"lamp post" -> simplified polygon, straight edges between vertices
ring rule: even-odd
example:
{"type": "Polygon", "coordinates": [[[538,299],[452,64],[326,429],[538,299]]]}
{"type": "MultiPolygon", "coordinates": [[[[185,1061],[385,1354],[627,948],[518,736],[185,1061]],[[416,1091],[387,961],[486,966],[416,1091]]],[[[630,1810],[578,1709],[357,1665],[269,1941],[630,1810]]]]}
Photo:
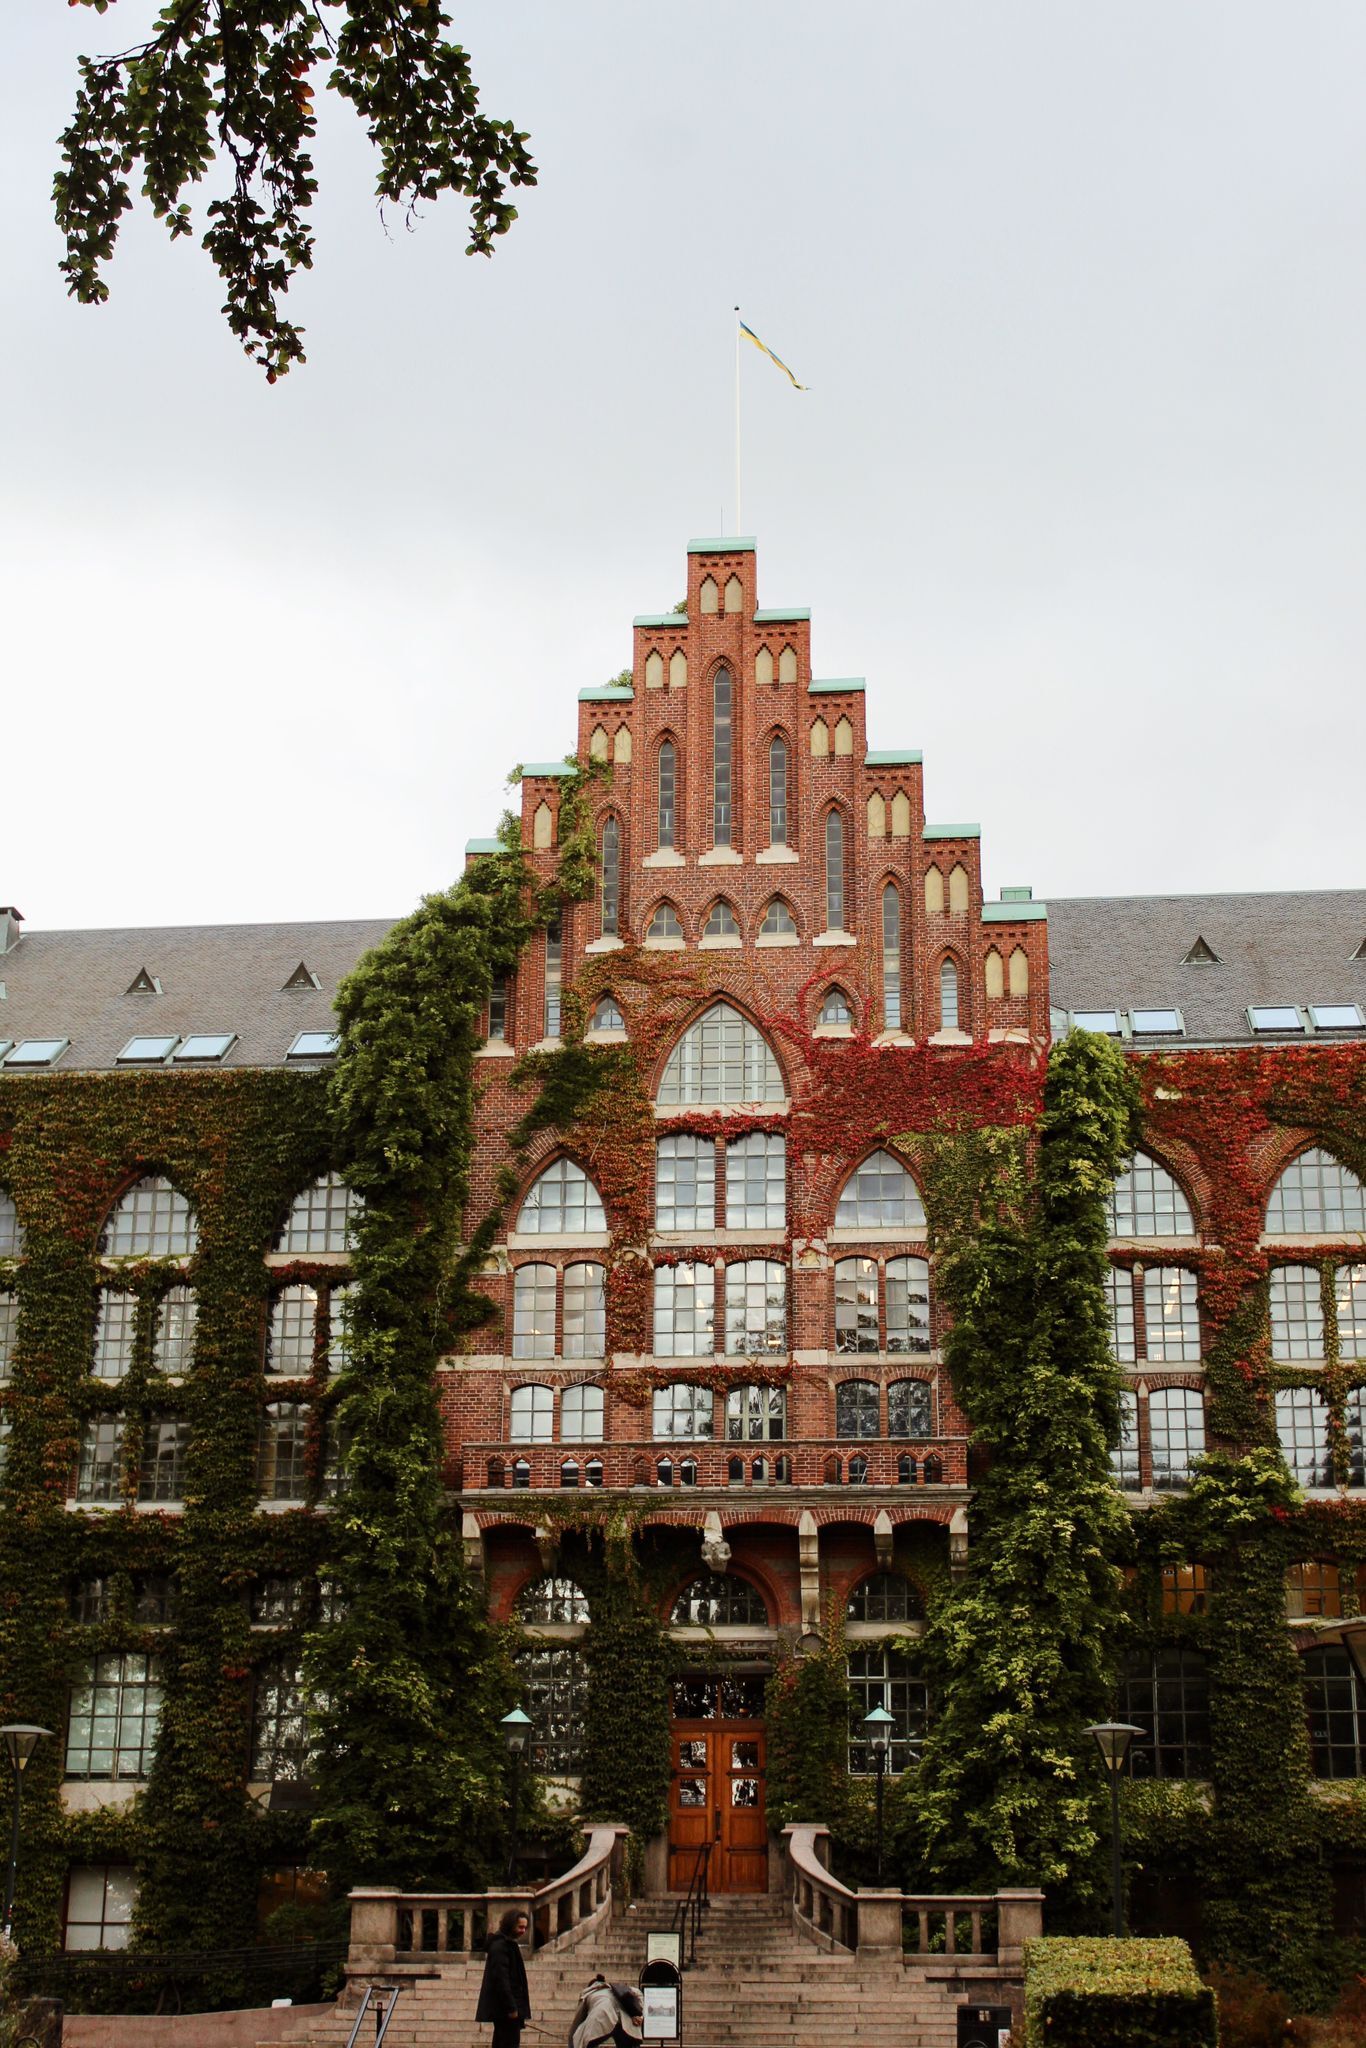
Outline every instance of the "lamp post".
{"type": "Polygon", "coordinates": [[[863,1718],[861,1725],[865,1732],[873,1754],[876,1791],[876,1877],[880,1885],[883,1873],[883,1835],[884,1783],[894,1717],[880,1704],[871,1709],[863,1718]]]}
{"type": "Polygon", "coordinates": [[[39,1740],[52,1734],[51,1730],[31,1724],[7,1724],[0,1727],[0,1734],[11,1764],[14,1782],[10,1854],[2,1933],[6,1941],[10,1940],[16,1887],[20,1828],[21,1794],[23,1772],[39,1740]]]}
{"type": "Polygon", "coordinates": [[[507,1881],[510,1887],[514,1882],[517,1849],[520,1767],[532,1726],[530,1718],[518,1707],[514,1707],[499,1723],[511,1761],[509,1847],[507,1881]]]}
{"type": "Polygon", "coordinates": [[[1111,1797],[1113,1931],[1115,1938],[1122,1938],[1124,1931],[1119,1795],[1119,1783],[1127,1753],[1134,1737],[1143,1735],[1147,1732],[1134,1724],[1108,1722],[1089,1726],[1084,1732],[1095,1738],[1109,1778],[1111,1797]]]}

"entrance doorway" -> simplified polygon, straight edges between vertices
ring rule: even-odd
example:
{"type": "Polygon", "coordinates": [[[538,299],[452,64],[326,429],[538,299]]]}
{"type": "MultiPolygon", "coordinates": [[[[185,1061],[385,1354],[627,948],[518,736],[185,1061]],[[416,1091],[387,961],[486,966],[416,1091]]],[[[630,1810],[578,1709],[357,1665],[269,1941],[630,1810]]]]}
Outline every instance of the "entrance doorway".
{"type": "Polygon", "coordinates": [[[693,1878],[701,1845],[711,1843],[708,1884],[713,1893],[762,1893],[768,1889],[768,1870],[762,1677],[688,1678],[675,1682],[669,1810],[669,1889],[684,1892],[693,1878]]]}

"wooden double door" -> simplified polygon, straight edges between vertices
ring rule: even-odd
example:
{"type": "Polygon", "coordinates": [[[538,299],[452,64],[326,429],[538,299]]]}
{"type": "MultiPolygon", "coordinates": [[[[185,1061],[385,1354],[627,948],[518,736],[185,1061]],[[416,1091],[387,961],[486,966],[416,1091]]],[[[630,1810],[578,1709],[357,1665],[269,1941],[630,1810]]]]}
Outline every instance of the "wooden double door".
{"type": "Polygon", "coordinates": [[[669,1887],[675,1891],[687,1891],[695,1870],[701,1845],[711,1842],[707,1884],[713,1893],[765,1892],[768,1885],[768,1848],[765,1809],[765,1734],[761,1721],[722,1719],[673,1721],[669,1830],[669,1887]]]}

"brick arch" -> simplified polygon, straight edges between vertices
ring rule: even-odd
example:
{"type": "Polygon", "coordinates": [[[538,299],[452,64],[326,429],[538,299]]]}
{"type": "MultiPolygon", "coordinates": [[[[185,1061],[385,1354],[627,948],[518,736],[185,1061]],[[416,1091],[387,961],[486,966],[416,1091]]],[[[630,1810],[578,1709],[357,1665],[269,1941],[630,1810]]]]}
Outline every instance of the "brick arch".
{"type": "Polygon", "coordinates": [[[806,937],[810,922],[803,904],[794,899],[793,895],[779,883],[775,883],[762,898],[753,921],[753,934],[757,935],[770,902],[775,898],[781,899],[787,907],[799,936],[806,937]]]}

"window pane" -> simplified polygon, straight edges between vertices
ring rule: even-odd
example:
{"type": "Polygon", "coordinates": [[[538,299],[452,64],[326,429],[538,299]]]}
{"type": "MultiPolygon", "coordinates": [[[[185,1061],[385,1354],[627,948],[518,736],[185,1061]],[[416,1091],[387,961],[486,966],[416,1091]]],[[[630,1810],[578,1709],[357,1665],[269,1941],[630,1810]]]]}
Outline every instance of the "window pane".
{"type": "Polygon", "coordinates": [[[825,838],[826,872],[826,922],[828,930],[843,930],[845,921],[845,872],[843,819],[839,812],[832,810],[827,814],[825,838]]]}
{"type": "Polygon", "coordinates": [[[959,1029],[959,985],[957,968],[953,961],[947,960],[942,963],[940,971],[940,1029],[946,1031],[959,1029]]]}
{"type": "Polygon", "coordinates": [[[88,1419],[83,1432],[78,1469],[76,1495],[77,1501],[110,1502],[119,1499],[123,1446],[124,1421],[122,1415],[104,1415],[88,1419]]]}
{"type": "Polygon", "coordinates": [[[142,1461],[139,1475],[138,1498],[142,1501],[168,1503],[183,1499],[184,1465],[190,1434],[189,1423],[182,1417],[151,1414],[144,1423],[142,1461]]]}
{"type": "Polygon", "coordinates": [[[1159,1489],[1177,1489],[1187,1484],[1192,1459],[1202,1454],[1205,1446],[1203,1396],[1193,1389],[1168,1388],[1155,1391],[1149,1397],[1149,1424],[1152,1456],[1153,1486],[1159,1489]]]}
{"type": "Polygon", "coordinates": [[[891,1623],[923,1619],[925,1610],[920,1590],[903,1572],[880,1571],[867,1576],[854,1589],[847,1604],[847,1619],[866,1623],[891,1623]]]}
{"type": "Polygon", "coordinates": [[[676,815],[676,753],[673,743],[667,740],[661,743],[658,756],[658,786],[657,841],[660,848],[673,848],[675,841],[676,815]]]}
{"type": "Polygon", "coordinates": [[[1366,1230],[1366,1194],[1359,1178],[1324,1150],[1314,1147],[1292,1162],[1274,1187],[1267,1210],[1266,1228],[1269,1233],[1295,1235],[1342,1235],[1366,1230]]]}
{"type": "Polygon", "coordinates": [[[876,1261],[867,1258],[837,1260],[835,1267],[835,1350],[844,1354],[877,1353],[880,1348],[878,1316],[878,1270],[876,1261]]]}
{"type": "Polygon", "coordinates": [[[1286,1361],[1304,1359],[1322,1360],[1325,1355],[1324,1327],[1319,1270],[1313,1266],[1274,1267],[1270,1276],[1270,1306],[1273,1359],[1286,1361]]]}
{"type": "Polygon", "coordinates": [[[660,1139],[656,1153],[656,1228],[663,1230],[713,1229],[715,1224],[716,1147],[713,1139],[684,1134],[660,1139]]]}
{"type": "Polygon", "coordinates": [[[519,1232],[530,1234],[567,1234],[605,1231],[607,1226],[601,1198],[595,1186],[579,1166],[571,1160],[562,1158],[553,1162],[538,1177],[526,1194],[520,1209],[516,1226],[519,1232]]]}
{"type": "Polygon", "coordinates": [[[312,1745],[308,1721],[308,1703],[297,1661],[272,1657],[257,1673],[251,1743],[250,1777],[256,1782],[306,1783],[312,1745]]]}
{"type": "Polygon", "coordinates": [[[597,1385],[579,1385],[566,1388],[561,1395],[561,1440],[567,1443],[602,1442],[604,1435],[604,1390],[597,1385]]]}
{"type": "Polygon", "coordinates": [[[861,1721],[874,1706],[881,1706],[894,1717],[888,1749],[888,1769],[895,1774],[905,1770],[915,1761],[928,1726],[928,1689],[924,1681],[914,1677],[907,1657],[882,1645],[849,1648],[848,1679],[852,1698],[849,1713],[849,1770],[857,1774],[872,1774],[874,1759],[861,1721]]]}
{"type": "Polygon", "coordinates": [[[345,1252],[350,1248],[352,1223],[362,1206],[360,1198],[352,1192],[337,1173],[329,1173],[301,1192],[295,1199],[276,1247],[278,1252],[298,1254],[345,1252]]]}
{"type": "Polygon", "coordinates": [[[137,1296],[130,1291],[102,1290],[97,1297],[97,1301],[92,1370],[95,1377],[111,1381],[123,1379],[134,1365],[137,1296]]]}
{"type": "Polygon", "coordinates": [[[345,1371],[351,1362],[351,1318],[355,1292],[353,1282],[331,1287],[328,1298],[328,1336],[326,1360],[329,1375],[345,1371]]]}
{"type": "Polygon", "coordinates": [[[1348,1652],[1336,1646],[1307,1651],[1302,1660],[1314,1773],[1321,1778],[1360,1778],[1363,1774],[1363,1754],[1366,1750],[1366,1703],[1348,1652]]]}
{"type": "Polygon", "coordinates": [[[196,1297],[188,1286],[174,1286],[164,1295],[158,1307],[155,1334],[154,1365],[169,1376],[184,1376],[192,1367],[197,1315],[196,1297]]]}
{"type": "Polygon", "coordinates": [[[1366,1355],[1366,1265],[1338,1266],[1334,1278],[1334,1291],[1340,1355],[1344,1358],[1356,1359],[1366,1355]]]}
{"type": "Polygon", "coordinates": [[[1191,1212],[1183,1192],[1165,1169],[1145,1154],[1138,1153],[1117,1177],[1109,1208],[1110,1235],[1117,1237],[1158,1237],[1191,1236],[1195,1234],[1191,1212]]]}
{"type": "Polygon", "coordinates": [[[554,1394],[549,1386],[528,1384],[513,1388],[510,1401],[510,1440],[518,1444],[551,1442],[553,1435],[554,1394]]]}
{"type": "Polygon", "coordinates": [[[710,1440],[713,1434],[713,1398],[710,1388],[675,1383],[656,1390],[653,1397],[653,1434],[658,1440],[710,1440]]]}
{"type": "Polygon", "coordinates": [[[797,927],[789,905],[782,897],[773,897],[767,904],[760,927],[761,933],[770,936],[789,935],[796,937],[797,927]]]}
{"type": "Polygon", "coordinates": [[[558,917],[547,927],[545,939],[544,1014],[544,1037],[557,1039],[560,1034],[563,943],[561,922],[558,917]]]}
{"type": "Polygon", "coordinates": [[[836,1386],[836,1435],[841,1438],[871,1439],[879,1436],[879,1389],[875,1383],[859,1380],[848,1380],[836,1386]]]}
{"type": "Polygon", "coordinates": [[[656,1268],[654,1279],[654,1353],[663,1357],[712,1356],[714,1347],[714,1318],[715,1278],[712,1266],[686,1263],[656,1268]]]}
{"type": "Polygon", "coordinates": [[[306,1491],[307,1409],[299,1402],[277,1402],[268,1404],[261,1419],[258,1437],[257,1480],[262,1498],[301,1503],[306,1491]]]}
{"type": "Polygon", "coordinates": [[[931,1350],[929,1267],[925,1259],[909,1258],[888,1259],[886,1266],[887,1351],[891,1353],[925,1354],[931,1350]]]}
{"type": "Polygon", "coordinates": [[[782,1388],[747,1385],[730,1389],[727,1394],[726,1434],[729,1441],[779,1441],[785,1436],[786,1396],[782,1388]]]}
{"type": "Polygon", "coordinates": [[[785,1139],[781,1133],[753,1133],[726,1145],[726,1229],[783,1229],[786,1219],[786,1162],[785,1139]]]}
{"type": "Polygon", "coordinates": [[[145,1177],[128,1190],[116,1206],[106,1223],[99,1247],[101,1254],[112,1257],[188,1257],[197,1247],[197,1221],[187,1202],[164,1177],[145,1177]]]}
{"type": "Polygon", "coordinates": [[[900,1227],[922,1229],[925,1225],[925,1212],[919,1191],[905,1167],[887,1152],[879,1151],[864,1161],[847,1183],[837,1206],[835,1222],[837,1228],[860,1229],[900,1227]]]}
{"type": "Polygon", "coordinates": [[[595,1261],[572,1264],[564,1270],[564,1287],[562,1356],[602,1358],[605,1351],[605,1267],[595,1261]]]}
{"type": "Polygon", "coordinates": [[[1145,1312],[1148,1360],[1156,1362],[1194,1362],[1200,1359],[1200,1330],[1196,1274],[1180,1268],[1156,1267],[1147,1269],[1144,1278],[1145,1312]]]}
{"type": "Polygon", "coordinates": [[[730,1573],[705,1573],[691,1581],[677,1596],[670,1615],[671,1626],[768,1626],[769,1618],[766,1603],[757,1589],[742,1579],[730,1573]]]}
{"type": "Polygon", "coordinates": [[[1127,1491],[1138,1491],[1141,1486],[1141,1474],[1138,1435],[1137,1395],[1127,1387],[1119,1392],[1120,1416],[1120,1439],[1110,1454],[1111,1473],[1120,1487],[1127,1491]]]}
{"type": "Polygon", "coordinates": [[[147,1777],[156,1745],[162,1702],[163,1671],[160,1657],[113,1651],[83,1661],[70,1691],[64,1775],[75,1778],[137,1780],[147,1777]]]}
{"type": "Polygon", "coordinates": [[[716,846],[730,846],[732,837],[732,682],[728,670],[717,669],[713,685],[713,841],[716,846]]]}
{"type": "Polygon", "coordinates": [[[617,935],[619,926],[620,884],[620,827],[616,817],[609,816],[603,822],[601,838],[601,929],[604,936],[617,935]]]}
{"type": "Polygon", "coordinates": [[[726,1003],[717,1003],[684,1034],[667,1061],[657,1099],[664,1105],[706,1104],[739,1101],[772,1102],[783,1100],[784,1087],[780,1070],[767,1042],[757,1029],[726,1003]]]}
{"type": "Polygon", "coordinates": [[[313,1372],[317,1296],[314,1287],[299,1284],[284,1288],[276,1296],[272,1306],[265,1372],[273,1375],[307,1377],[313,1372]]]}
{"type": "Polygon", "coordinates": [[[882,901],[883,939],[882,971],[883,975],[883,1027],[889,1031],[899,1030],[902,1025],[901,980],[901,928],[900,893],[895,884],[889,884],[884,888],[882,901]]]}
{"type": "Polygon", "coordinates": [[[1275,1394],[1276,1427],[1283,1455],[1292,1474],[1301,1485],[1329,1487],[1334,1483],[1329,1436],[1329,1418],[1326,1403],[1313,1388],[1281,1388],[1275,1394]]]}
{"type": "Polygon", "coordinates": [[[769,840],[772,845],[785,845],[787,841],[787,808],[788,752],[786,744],[781,738],[774,738],[769,751],[769,840]]]}
{"type": "Polygon", "coordinates": [[[924,1438],[933,1435],[931,1389],[926,1382],[918,1380],[899,1380],[891,1383],[888,1388],[888,1436],[894,1438],[924,1438]]]}
{"type": "Polygon", "coordinates": [[[537,1773],[571,1775],[580,1771],[587,1697],[587,1665],[577,1643],[540,1643],[526,1644],[514,1654],[521,1680],[524,1706],[532,1725],[528,1744],[532,1767],[537,1773]]]}
{"type": "Polygon", "coordinates": [[[514,1276],[514,1306],[512,1354],[514,1358],[552,1357],[555,1353],[556,1270],[548,1264],[529,1264],[517,1266],[514,1276]]]}
{"type": "Polygon", "coordinates": [[[24,1250],[24,1237],[12,1198],[0,1189],[0,1257],[21,1257],[24,1250]]]}
{"type": "Polygon", "coordinates": [[[1141,1727],[1145,1734],[1134,1737],[1125,1762],[1128,1774],[1137,1778],[1204,1778],[1210,1775],[1210,1749],[1208,1683],[1204,1658],[1196,1652],[1169,1648],[1128,1660],[1121,1678],[1119,1719],[1141,1727]]]}
{"type": "Polygon", "coordinates": [[[1134,1304],[1134,1276],[1130,1268],[1111,1267],[1107,1274],[1106,1285],[1111,1327],[1111,1341],[1115,1359],[1120,1362],[1136,1361],[1136,1326],[1134,1304]]]}
{"type": "Polygon", "coordinates": [[[752,1260],[729,1265],[726,1269],[726,1354],[736,1356],[783,1352],[787,1349],[786,1268],[778,1261],[752,1260]]]}

